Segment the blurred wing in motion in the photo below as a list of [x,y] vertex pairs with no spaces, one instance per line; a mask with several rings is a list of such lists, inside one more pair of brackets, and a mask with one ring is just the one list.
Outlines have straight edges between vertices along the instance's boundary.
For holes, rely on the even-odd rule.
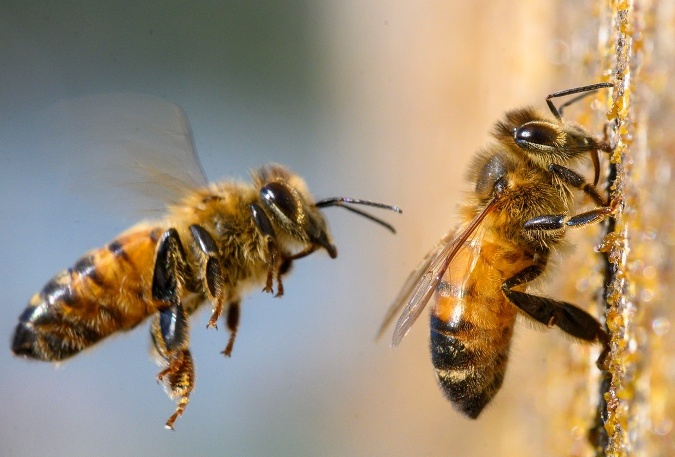
[[[163,210],[167,204],[176,202],[189,191],[206,185],[207,181],[195,149],[191,128],[183,110],[173,103],[148,95],[126,93],[85,96],[58,103],[46,111],[37,122],[43,139],[41,146],[47,154],[55,155],[66,168],[65,174],[69,185],[79,194],[93,195],[114,206],[128,206],[131,200],[133,208],[144,211]],[[133,194],[133,200],[126,195],[130,190]]]
[[497,202],[496,196],[468,225],[458,232],[451,232],[445,235],[437,245],[430,251],[422,262],[410,275],[399,293],[388,310],[384,320],[378,332],[378,338],[402,307],[403,309],[394,330],[391,344],[394,348],[398,346],[419,316],[432,296],[448,267],[456,255],[467,242],[473,247],[479,247],[481,238],[485,231],[480,226],[485,217],[494,210]]

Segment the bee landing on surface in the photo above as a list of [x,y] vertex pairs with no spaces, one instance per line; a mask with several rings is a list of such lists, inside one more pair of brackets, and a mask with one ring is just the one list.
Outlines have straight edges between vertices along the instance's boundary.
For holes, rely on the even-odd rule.
[[[276,282],[276,296],[283,295],[282,277],[289,272],[292,262],[323,248],[333,259],[337,252],[320,208],[341,206],[380,224],[393,232],[391,225],[350,205],[358,204],[401,212],[397,207],[355,199],[339,197],[314,202],[302,178],[280,165],[267,165],[252,172],[252,183],[223,182],[208,184],[192,146],[189,124],[179,108],[170,103],[179,144],[175,151],[178,164],[192,164],[188,169],[170,171],[182,175],[165,184],[168,190],[182,188],[182,197],[171,204],[164,220],[136,225],[102,248],[89,252],[69,268],[56,275],[31,299],[19,319],[12,342],[12,350],[16,355],[36,360],[59,361],[71,357],[115,332],[130,330],[152,315],[151,335],[154,348],[164,368],[158,375],[170,397],[177,400],[177,408],[165,425],[171,429],[188,404],[195,377],[189,342],[188,317],[208,300],[214,307],[207,327],[215,327],[222,311],[231,336],[223,352],[227,357],[231,354],[238,326],[240,302],[244,293],[252,287],[261,287],[271,293]],[[166,176],[166,170],[151,170],[157,176]],[[158,103],[152,97],[141,102]]]
[[[432,360],[439,385],[454,407],[470,418],[476,418],[501,387],[505,373],[513,327],[518,312],[550,327],[556,326],[579,340],[600,343],[605,346],[598,363],[607,355],[608,336],[598,320],[573,304],[527,293],[527,285],[544,272],[550,256],[562,242],[568,229],[601,222],[621,206],[619,201],[606,201],[595,188],[599,177],[598,151],[612,151],[607,142],[594,139],[584,129],[561,119],[562,108],[597,89],[611,87],[610,83],[601,83],[550,94],[546,100],[553,117],[542,114],[529,107],[507,112],[504,120],[497,123],[493,135],[496,140],[474,158],[469,177],[476,184],[470,200],[462,206],[460,227],[443,237],[409,277],[388,311],[378,334],[402,311],[393,333],[392,346],[397,347],[433,295],[434,304],[431,310],[430,343]],[[589,183],[569,167],[586,153],[591,153],[595,170],[594,183]],[[597,206],[593,209],[579,213],[573,213],[573,190],[587,195]],[[557,109],[550,100],[554,98],[582,93]]]

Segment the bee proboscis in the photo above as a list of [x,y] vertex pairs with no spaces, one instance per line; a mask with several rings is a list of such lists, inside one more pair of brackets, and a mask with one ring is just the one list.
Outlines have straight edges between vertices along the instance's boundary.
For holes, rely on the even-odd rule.
[[[411,274],[390,307],[379,331],[379,335],[403,308],[392,336],[392,346],[397,346],[419,316],[429,300],[434,297],[430,321],[431,356],[439,385],[454,407],[470,418],[476,418],[497,393],[503,382],[516,315],[520,313],[549,327],[556,326],[577,339],[589,342],[597,341],[605,346],[598,362],[605,358],[608,341],[607,333],[597,319],[573,304],[526,292],[527,285],[543,273],[551,255],[562,243],[567,229],[597,223],[614,214],[621,202],[605,200],[596,189],[599,176],[598,150],[608,152],[613,149],[607,141],[594,139],[581,126],[562,120],[562,108],[601,88],[611,87],[611,83],[599,83],[550,94],[546,99],[553,118],[528,107],[507,112],[504,119],[496,124],[493,134],[495,141],[477,154],[470,169],[469,178],[476,184],[469,201],[461,207],[459,228],[445,235]],[[590,152],[595,170],[594,183],[590,183],[569,167]],[[595,203],[596,208],[574,215],[573,194],[575,190],[581,191]],[[556,108],[551,99],[572,94],[582,94]]]
[[[181,188],[182,198],[171,203],[164,219],[137,224],[106,245],[83,256],[71,267],[54,276],[29,302],[19,319],[12,342],[12,350],[16,355],[32,359],[55,362],[69,358],[114,333],[132,329],[152,315],[151,334],[153,346],[164,369],[156,377],[164,383],[169,396],[177,401],[176,409],[165,425],[170,429],[187,406],[195,379],[193,362],[189,347],[189,318],[204,302],[212,302],[213,309],[207,327],[215,327],[222,312],[231,335],[223,353],[230,357],[238,327],[240,303],[243,296],[250,288],[260,287],[271,293],[276,282],[276,296],[284,295],[282,277],[289,272],[292,262],[323,248],[334,259],[338,253],[320,209],[339,205],[394,231],[391,225],[352,206],[358,204],[401,212],[397,207],[363,200],[343,197],[329,198],[315,202],[302,178],[280,165],[270,164],[251,172],[252,184],[229,181],[208,184],[194,149],[190,127],[181,109],[174,105],[164,103],[173,114],[172,141],[178,139],[181,166],[190,165],[188,169],[179,170],[180,177],[166,184],[168,194]],[[167,170],[141,170],[164,180]],[[147,103],[155,103],[154,98],[147,98]]]

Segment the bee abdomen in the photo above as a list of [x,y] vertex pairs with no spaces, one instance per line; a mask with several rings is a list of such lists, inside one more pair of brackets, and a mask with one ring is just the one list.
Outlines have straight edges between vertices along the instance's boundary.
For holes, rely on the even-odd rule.
[[469,417],[475,419],[492,399],[502,385],[504,377],[508,352],[508,346],[503,352],[483,351],[474,346],[472,339],[476,338],[476,331],[471,323],[464,321],[449,323],[442,321],[435,316],[431,317],[431,354],[438,382],[445,395],[452,403],[454,407]]
[[62,314],[63,304],[69,306],[77,304],[78,300],[72,289],[71,271],[66,270],[58,274],[43,287],[42,291],[34,295],[26,308],[19,317],[19,322],[16,328],[12,345],[12,350],[16,355],[43,360],[61,360],[70,356],[82,349],[76,342],[84,339],[97,341],[101,337],[85,328],[67,320]]
[[59,273],[46,284],[39,293],[34,295],[21,315],[13,337],[12,350],[16,355],[46,361],[56,361],[65,359],[94,344],[115,331],[133,328],[153,310],[147,287],[159,229],[139,228],[120,237],[106,246],[82,257],[70,268]]

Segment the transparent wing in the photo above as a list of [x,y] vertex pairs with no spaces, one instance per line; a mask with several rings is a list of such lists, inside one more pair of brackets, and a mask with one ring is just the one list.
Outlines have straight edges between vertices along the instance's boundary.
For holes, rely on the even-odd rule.
[[496,196],[468,225],[457,232],[447,234],[427,255],[421,264],[411,273],[403,287],[390,307],[380,328],[378,335],[382,333],[399,310],[403,308],[394,330],[391,343],[392,347],[396,347],[406,335],[425,307],[436,289],[443,275],[461,247],[473,236],[483,232],[477,230],[485,217],[494,210],[497,202]]
[[95,194],[98,199],[127,204],[131,201],[123,195],[132,191],[134,207],[143,211],[164,209],[167,203],[178,201],[185,193],[208,184],[204,172],[195,150],[191,127],[183,111],[179,106],[156,97],[140,94],[121,93],[86,96],[58,103],[45,112],[38,121],[38,128],[43,139],[41,146],[46,154],[57,156],[65,165],[68,182],[78,193]]
[[376,338],[380,338],[386,329],[403,308],[407,304],[414,289],[428,270],[431,263],[437,260],[444,250],[445,246],[452,241],[454,234],[457,230],[453,230],[445,235],[426,255],[420,263],[409,275],[404,284],[388,309],[381,325],[378,331]]

